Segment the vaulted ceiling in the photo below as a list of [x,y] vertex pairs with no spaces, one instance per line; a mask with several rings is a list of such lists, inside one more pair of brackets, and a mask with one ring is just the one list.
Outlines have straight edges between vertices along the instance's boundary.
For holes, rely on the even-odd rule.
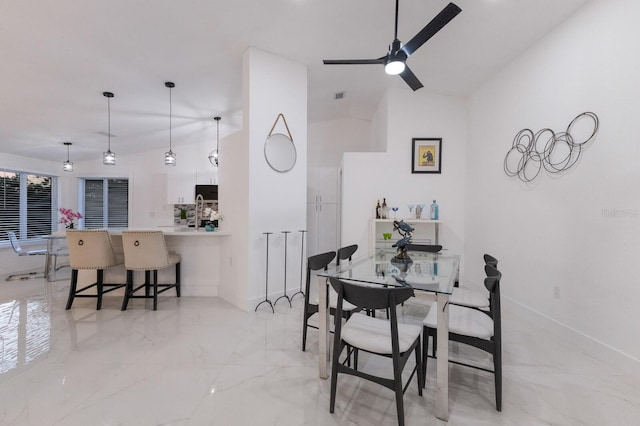
[[[120,155],[168,146],[169,91],[163,83],[173,81],[173,146],[210,140],[215,144],[215,115],[223,116],[220,126],[221,137],[242,127],[242,54],[249,45],[308,66],[308,112],[311,123],[341,117],[370,119],[385,91],[390,87],[407,87],[399,77],[386,75],[381,65],[324,66],[321,59],[376,58],[384,55],[393,38],[395,1],[389,0],[113,0],[107,1],[35,0],[0,4],[0,83],[0,151],[41,159],[65,159],[64,141],[71,141],[74,162],[98,156],[106,148],[107,100],[101,93],[109,90],[116,95],[111,101],[112,148]],[[466,95],[562,22],[588,0],[456,0],[463,12],[408,59],[408,64],[425,86],[422,90],[447,94]],[[449,3],[445,0],[400,0],[398,38],[406,43]],[[336,92],[345,92],[344,99],[334,100]]]

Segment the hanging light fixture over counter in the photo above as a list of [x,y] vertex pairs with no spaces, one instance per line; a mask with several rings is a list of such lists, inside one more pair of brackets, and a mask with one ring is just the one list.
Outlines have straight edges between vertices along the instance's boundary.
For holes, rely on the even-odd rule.
[[110,119],[110,101],[114,96],[114,94],[110,92],[103,92],[103,96],[107,98],[108,102],[108,150],[105,152],[103,152],[103,165],[116,165],[116,154],[110,150],[110,140],[111,136]]
[[169,151],[165,153],[165,165],[170,166],[176,166],[176,154],[172,150],[172,100],[171,96],[172,90],[176,85],[172,82],[165,82],[165,86],[169,89]]
[[67,159],[63,164],[63,171],[68,172],[72,172],[73,170],[73,164],[74,163],[70,162],[69,156],[69,152],[70,146],[73,144],[70,142],[66,142],[62,143],[67,147]]
[[213,118],[216,122],[217,129],[216,136],[216,149],[211,151],[209,154],[208,158],[210,162],[213,166],[218,167],[219,165],[219,123],[221,119],[221,117],[217,116]]

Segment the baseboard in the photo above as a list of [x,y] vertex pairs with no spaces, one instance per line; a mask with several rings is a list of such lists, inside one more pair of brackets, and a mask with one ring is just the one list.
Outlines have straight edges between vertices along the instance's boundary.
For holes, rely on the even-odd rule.
[[636,374],[640,375],[640,359],[634,357],[593,337],[579,331],[526,305],[505,296],[503,296],[501,301],[513,304],[519,308],[519,312],[527,319],[534,321],[544,321],[546,326],[564,339],[568,343],[584,351],[600,361],[616,365],[627,371],[635,371]]

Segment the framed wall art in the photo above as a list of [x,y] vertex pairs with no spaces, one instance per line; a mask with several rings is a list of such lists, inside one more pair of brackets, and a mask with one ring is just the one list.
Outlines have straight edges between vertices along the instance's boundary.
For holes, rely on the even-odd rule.
[[442,147],[442,138],[412,138],[412,173],[441,173]]

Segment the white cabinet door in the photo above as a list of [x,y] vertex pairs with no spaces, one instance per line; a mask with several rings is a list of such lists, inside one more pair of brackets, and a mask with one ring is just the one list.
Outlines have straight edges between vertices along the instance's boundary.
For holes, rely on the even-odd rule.
[[307,247],[307,255],[309,256],[330,251],[335,251],[338,245],[337,226],[337,204],[325,204],[315,203],[307,205],[307,224],[308,228]]
[[194,204],[196,177],[195,171],[187,173],[174,170],[167,170],[167,202],[170,204]]
[[314,168],[310,168],[308,172],[307,189],[307,203],[337,203],[338,181],[337,177],[339,172],[334,168],[319,167]]

